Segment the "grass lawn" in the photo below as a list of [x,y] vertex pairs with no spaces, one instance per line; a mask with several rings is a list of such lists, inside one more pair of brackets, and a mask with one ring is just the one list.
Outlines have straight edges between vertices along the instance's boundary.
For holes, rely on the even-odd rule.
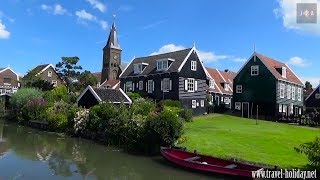
[[249,119],[245,119],[233,116],[216,114],[217,115],[208,115],[195,117],[193,122],[186,123],[185,135],[188,140],[180,145],[192,151],[195,149],[200,153],[226,158],[235,157],[235,158],[258,163],[273,165],[277,165],[283,168],[297,168],[306,165],[308,161],[305,155],[297,153],[293,148],[305,142],[314,140],[316,136],[320,136],[320,129],[300,126],[296,126],[266,121],[259,120],[257,126],[255,120]]

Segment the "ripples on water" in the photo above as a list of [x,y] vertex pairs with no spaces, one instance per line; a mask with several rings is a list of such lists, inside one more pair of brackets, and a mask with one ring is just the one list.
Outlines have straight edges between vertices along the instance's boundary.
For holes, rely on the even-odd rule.
[[175,179],[192,180],[199,179],[203,180],[208,179],[214,179],[212,177],[196,173],[189,172],[172,166],[161,157],[154,157],[134,156],[123,152],[119,149],[100,145],[87,140],[56,135],[57,134],[42,132],[14,124],[10,124],[0,121],[0,180],[15,179],[43,179],[47,180],[54,179],[106,179],[127,180],[144,179],[148,180],[165,179]]

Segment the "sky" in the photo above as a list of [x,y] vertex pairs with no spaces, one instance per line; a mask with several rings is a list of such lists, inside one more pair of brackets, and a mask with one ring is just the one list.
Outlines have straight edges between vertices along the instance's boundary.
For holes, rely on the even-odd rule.
[[320,76],[319,70],[320,64],[319,60],[320,54],[320,13],[318,13],[318,23],[312,24],[296,24],[296,2],[317,2],[320,12],[320,0],[199,0],[195,1],[177,0],[160,0],[156,1],[142,0],[43,0],[0,0],[0,67],[9,67],[21,75],[38,65],[50,63],[54,65],[66,56],[76,56],[80,58],[79,64],[86,70],[93,72],[101,71],[102,65],[102,49],[105,45],[114,19],[122,52],[122,62],[130,62],[133,57],[147,56],[151,54],[162,53],[195,46],[201,59],[206,66],[223,70],[228,69],[237,72],[255,50],[260,53],[288,64],[303,82],[308,80],[315,86],[319,84]]

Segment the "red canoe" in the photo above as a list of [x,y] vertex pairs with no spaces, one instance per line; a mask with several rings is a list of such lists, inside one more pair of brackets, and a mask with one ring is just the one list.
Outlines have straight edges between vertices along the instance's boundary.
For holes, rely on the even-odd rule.
[[201,155],[194,153],[184,151],[165,147],[161,147],[161,153],[164,158],[173,163],[181,166],[184,167],[196,170],[198,170],[206,172],[218,173],[227,175],[247,177],[252,177],[252,171],[264,170],[263,169],[263,168],[251,165],[246,164],[222,159],[209,156]]

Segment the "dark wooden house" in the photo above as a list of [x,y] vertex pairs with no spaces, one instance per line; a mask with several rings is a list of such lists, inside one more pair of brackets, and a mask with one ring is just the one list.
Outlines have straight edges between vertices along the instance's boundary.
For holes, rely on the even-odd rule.
[[208,79],[208,93],[212,95],[211,98],[212,96],[211,102],[215,105],[219,106],[222,105],[229,109],[231,109],[232,105],[233,87],[233,79],[236,75],[236,73],[228,70],[222,71],[219,70],[206,67],[209,76]]
[[81,94],[78,98],[77,100],[78,106],[83,106],[81,107],[89,108],[102,102],[106,102],[120,105],[119,104],[123,103],[127,105],[131,105],[132,103],[131,99],[124,93],[122,89],[99,88],[93,88],[89,85]]
[[153,99],[157,101],[168,99],[175,100],[179,100],[183,108],[188,108],[192,110],[194,114],[202,114],[206,112],[206,94],[207,88],[206,81],[207,77],[205,69],[197,54],[195,47],[187,49],[163,54],[134,58],[120,76],[120,87],[127,93],[134,92]]
[[24,86],[29,82],[33,81],[37,79],[41,79],[49,82],[53,84],[54,87],[57,87],[65,84],[61,77],[59,75],[56,71],[53,65],[49,64],[42,64],[44,65],[39,65],[33,69],[28,72],[23,78],[23,83],[22,85]]
[[319,112],[320,108],[320,85],[317,86],[317,87],[313,89],[313,90],[305,100],[305,105],[307,109],[308,111],[308,109],[312,111],[312,110],[317,109]]
[[253,53],[253,54],[239,71],[234,79],[233,90],[234,109],[239,112],[240,112],[243,117],[256,117],[257,113],[261,118],[270,119],[274,119],[283,114],[286,116],[291,115],[298,115],[303,113],[303,89],[304,85],[295,73],[290,69],[288,65],[257,53]]
[[7,67],[8,68],[0,68],[0,95],[11,94],[16,92],[20,86],[19,78],[18,74],[14,72],[11,68]]

